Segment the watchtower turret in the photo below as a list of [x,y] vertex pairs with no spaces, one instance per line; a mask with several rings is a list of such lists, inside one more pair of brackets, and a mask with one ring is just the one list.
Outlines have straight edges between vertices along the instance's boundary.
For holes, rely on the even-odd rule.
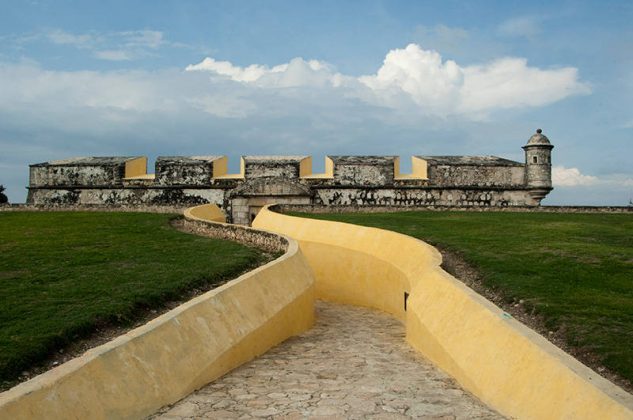
[[551,172],[551,151],[554,147],[546,136],[542,134],[542,129],[537,129],[535,134],[531,136],[526,145],[522,147],[525,151],[526,163],[526,185],[532,198],[539,203],[552,189]]

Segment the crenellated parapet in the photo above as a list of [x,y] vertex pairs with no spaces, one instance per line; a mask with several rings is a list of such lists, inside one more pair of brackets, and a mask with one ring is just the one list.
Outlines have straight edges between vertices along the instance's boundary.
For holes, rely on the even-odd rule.
[[146,173],[147,157],[80,157],[41,163],[30,165],[30,177],[29,188],[48,187],[105,187],[122,186],[125,178],[138,176]]
[[311,156],[242,156],[238,173],[229,173],[228,157],[219,155],[201,156],[163,156],[156,158],[154,173],[148,173],[146,157],[88,157],[54,161],[31,165],[28,202],[37,205],[186,205],[215,203],[227,213],[228,219],[246,224],[263,205],[272,203],[335,206],[465,206],[482,207],[539,205],[540,201],[551,189],[551,143],[539,132],[526,144],[526,162],[522,163],[494,156],[412,156],[410,173],[402,173],[400,158],[396,156],[329,156],[325,158],[325,171],[314,174]]

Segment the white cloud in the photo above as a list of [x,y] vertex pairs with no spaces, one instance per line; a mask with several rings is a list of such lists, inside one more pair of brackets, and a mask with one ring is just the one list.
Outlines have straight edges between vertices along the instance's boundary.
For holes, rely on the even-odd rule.
[[443,60],[439,52],[423,49],[414,43],[403,49],[395,49],[388,52],[382,65],[375,74],[355,77],[334,72],[333,67],[321,61],[296,58],[289,62],[271,67],[255,64],[244,67],[236,66],[227,61],[218,61],[209,57],[199,63],[186,67],[187,71],[204,71],[236,81],[266,88],[295,87],[319,87],[328,86],[345,88],[347,95],[353,95],[372,104],[400,109],[407,109],[414,105],[421,114],[438,116],[461,115],[476,119],[498,109],[531,107],[546,105],[576,94],[588,94],[591,90],[587,84],[579,81],[577,69],[571,67],[545,70],[528,66],[526,59],[504,58],[481,65],[460,67],[454,60]]
[[578,168],[567,168],[563,166],[554,166],[552,169],[552,181],[554,186],[561,187],[574,187],[593,186],[597,185],[613,187],[626,188],[633,187],[633,179],[629,174],[616,173],[600,176],[600,177],[582,174]]
[[187,66],[185,71],[205,71],[222,76],[234,81],[255,84],[260,87],[277,88],[284,87],[317,86],[329,85],[336,86],[340,85],[342,78],[340,74],[334,72],[328,64],[317,60],[311,60],[307,61],[300,57],[292,59],[290,62],[270,67],[258,64],[253,64],[246,67],[236,66],[227,61],[218,61],[207,56],[201,63]]
[[392,50],[387,54],[381,67],[375,75],[359,77],[359,81],[378,94],[385,93],[392,95],[394,90],[406,93],[418,105],[433,113],[443,114],[451,112],[459,106],[460,96],[460,90],[464,82],[463,70],[454,61],[450,60],[443,62],[440,54],[435,51],[425,51],[415,44],[410,44],[404,49],[398,49]]
[[[148,56],[151,52],[165,46],[174,47],[183,47],[183,45],[166,41],[162,32],[151,30],[141,30],[110,32],[92,32],[81,34],[75,34],[59,29],[54,29],[43,34],[45,39],[54,44],[59,45],[71,46],[79,49],[92,51],[94,57],[99,59],[113,61],[135,60]],[[31,37],[30,42],[37,40],[37,37]]]
[[282,72],[286,70],[288,65],[284,64],[269,68],[266,66],[254,64],[244,68],[242,67],[236,66],[227,61],[217,61],[212,58],[208,57],[201,62],[197,64],[187,66],[185,71],[209,71],[224,76],[226,76],[232,80],[242,82],[254,82],[258,80],[266,74]]
[[540,33],[544,18],[543,17],[529,16],[523,16],[521,17],[511,18],[501,23],[498,27],[498,32],[503,35],[514,37],[521,37],[532,38]]
[[451,27],[441,24],[433,26],[418,25],[415,29],[414,34],[415,39],[419,39],[421,44],[429,46],[430,44],[434,49],[449,52],[459,51],[462,52],[462,48],[467,44],[473,41],[472,40],[471,34],[465,29],[457,27]]
[[528,66],[526,59],[508,58],[501,59],[482,65],[461,67],[452,60],[443,61],[439,53],[425,50],[415,44],[410,44],[404,49],[393,50],[388,53],[382,66],[375,75],[360,77],[360,81],[377,92],[393,89],[400,89],[408,95],[419,105],[435,114],[469,114],[474,116],[497,109],[540,106],[552,103],[571,95],[589,93],[590,89],[588,85],[579,81],[576,68],[567,68],[544,70]]
[[[226,118],[241,118],[259,112],[271,112],[270,103],[279,103],[279,109],[300,106],[304,109],[323,106],[323,102],[343,103],[359,107],[359,103],[372,107],[392,108],[391,115],[471,119],[505,108],[535,107],[561,100],[570,95],[589,92],[589,88],[578,80],[577,69],[570,68],[547,70],[531,67],[523,59],[501,59],[485,65],[461,67],[453,60],[443,60],[439,53],[411,44],[404,48],[390,51],[375,74],[357,77],[337,73],[332,66],[322,61],[297,58],[272,67],[256,64],[243,67],[210,58],[186,67],[185,72],[172,71],[154,72],[130,71],[107,72],[75,71],[47,71],[31,63],[0,65],[0,108],[49,106],[57,114],[59,105],[107,109],[110,115],[117,110],[132,110],[140,112],[153,112],[157,110],[191,109]],[[162,35],[152,30],[124,33],[136,45],[156,46],[162,42]],[[99,58],[110,60],[131,60],[134,52],[124,49],[104,49],[93,51]],[[75,39],[58,33],[61,42],[85,43],[87,38]]]
[[503,58],[484,65],[464,67],[464,84],[461,91],[462,99],[460,106],[460,110],[467,113],[507,108],[534,107],[550,104],[572,95],[590,93],[591,89],[588,84],[578,81],[578,70],[570,67],[545,70],[527,66],[527,60],[518,58]]
[[116,33],[113,35],[120,37],[127,47],[138,48],[145,48],[156,49],[167,43],[166,42],[163,37],[163,33],[159,31],[149,30],[139,30],[135,31],[125,31]]
[[55,44],[60,45],[70,45],[79,48],[89,48],[93,46],[98,41],[97,37],[93,34],[81,34],[77,35],[59,29],[55,29],[50,31],[45,34],[48,40]]
[[200,110],[208,114],[223,118],[245,118],[257,112],[257,107],[253,102],[243,98],[209,94],[192,98],[186,101],[195,109]]
[[102,50],[100,51],[95,51],[94,56],[99,59],[111,61],[127,61],[133,58],[129,51],[121,50]]
[[555,187],[591,186],[599,183],[599,179],[597,177],[588,175],[583,175],[578,168],[567,168],[563,166],[554,166],[552,169],[552,182]]
[[608,205],[627,206],[633,198],[633,178],[630,173],[614,173],[597,176],[585,175],[576,167],[553,166],[552,171],[553,191],[546,199],[547,204],[570,205]]

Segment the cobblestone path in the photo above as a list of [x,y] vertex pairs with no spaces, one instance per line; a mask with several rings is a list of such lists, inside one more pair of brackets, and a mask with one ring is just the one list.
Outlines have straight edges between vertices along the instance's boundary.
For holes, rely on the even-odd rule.
[[244,418],[300,419],[305,418],[352,418],[389,419],[412,418],[441,419],[492,419],[500,416],[460,388],[454,381],[427,362],[404,342],[404,325],[388,315],[372,310],[323,302],[317,302],[317,321],[315,327],[301,335],[290,339],[256,359],[236,369],[170,407],[165,407],[151,418],[166,419],[211,418],[217,419]]

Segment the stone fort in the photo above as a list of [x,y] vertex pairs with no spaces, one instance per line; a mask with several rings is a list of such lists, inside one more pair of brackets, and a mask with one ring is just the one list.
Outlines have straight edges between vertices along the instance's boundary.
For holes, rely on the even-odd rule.
[[329,156],[325,158],[325,172],[316,174],[312,170],[312,159],[308,156],[242,156],[240,173],[228,173],[227,157],[223,156],[159,157],[155,163],[155,174],[147,174],[147,157],[81,157],[30,165],[30,177],[27,203],[40,206],[107,205],[112,206],[217,204],[225,213],[229,222],[248,225],[263,206],[271,203],[336,207],[388,206],[393,207],[439,206],[464,207],[537,206],[552,189],[551,176],[551,151],[553,146],[540,129],[524,144],[525,159],[523,163],[493,156],[412,156],[412,173],[400,173],[400,162],[398,156]]

